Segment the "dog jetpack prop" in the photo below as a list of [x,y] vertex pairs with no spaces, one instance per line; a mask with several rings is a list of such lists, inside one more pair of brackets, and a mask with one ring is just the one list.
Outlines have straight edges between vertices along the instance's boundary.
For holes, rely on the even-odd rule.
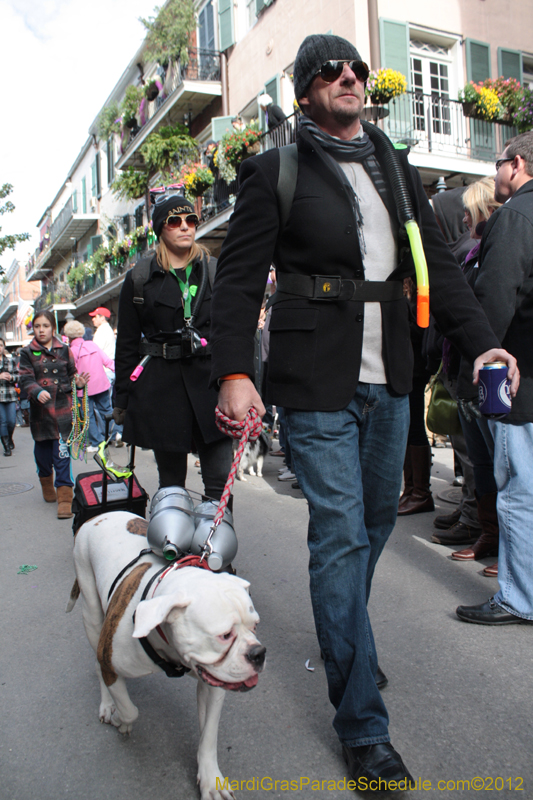
[[261,420],[255,409],[250,409],[244,422],[236,422],[224,416],[217,407],[216,412],[217,425],[224,433],[240,440],[220,502],[208,499],[194,505],[193,492],[178,486],[164,487],[155,494],[151,503],[147,539],[153,552],[169,561],[174,561],[191,555],[199,557],[200,562],[206,561],[212,571],[224,570],[236,556],[238,545],[233,523],[233,518],[228,503],[240,460],[247,441],[255,441],[262,432]]

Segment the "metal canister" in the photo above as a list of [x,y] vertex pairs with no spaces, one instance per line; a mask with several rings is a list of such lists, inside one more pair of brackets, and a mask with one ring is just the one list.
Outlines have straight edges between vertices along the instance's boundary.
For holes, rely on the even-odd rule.
[[186,489],[178,486],[160,488],[153,497],[150,509],[150,520],[147,532],[148,543],[154,552],[168,560],[173,560],[189,552],[195,529],[193,513],[194,505],[193,501]]
[[[218,571],[229,565],[236,555],[238,546],[237,539],[233,525],[233,518],[231,512],[226,507],[222,520],[215,530],[211,539],[212,552],[207,557],[207,563],[212,571]],[[196,507],[195,512],[197,523],[190,551],[195,554],[200,554],[207,539],[218,507],[217,502],[206,501],[201,503]]]
[[485,362],[479,373],[479,382],[478,386],[479,398],[479,410],[485,416],[493,418],[501,418],[509,413],[511,408],[510,382],[507,378],[507,372],[508,368],[505,362],[496,361],[494,362]]

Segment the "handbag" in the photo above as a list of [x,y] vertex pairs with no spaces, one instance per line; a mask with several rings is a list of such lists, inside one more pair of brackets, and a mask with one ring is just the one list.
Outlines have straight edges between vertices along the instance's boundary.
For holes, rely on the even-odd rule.
[[448,391],[442,382],[440,375],[442,370],[442,362],[437,373],[433,376],[428,385],[428,390],[431,390],[431,396],[427,412],[426,423],[429,430],[433,433],[441,435],[454,435],[463,433],[459,418],[457,403],[450,395]]

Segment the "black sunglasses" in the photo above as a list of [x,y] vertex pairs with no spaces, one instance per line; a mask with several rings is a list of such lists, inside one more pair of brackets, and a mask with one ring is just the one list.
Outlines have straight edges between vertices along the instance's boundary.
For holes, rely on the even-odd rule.
[[495,168],[498,172],[503,163],[514,160],[514,156],[513,158],[504,158],[500,159],[495,162]]
[[184,217],[176,215],[172,215],[168,217],[165,223],[168,227],[173,228],[177,228],[181,227],[183,221],[185,221],[189,227],[198,226],[198,217],[193,214],[189,214],[188,216]]
[[364,61],[356,60],[330,60],[321,65],[320,69],[316,74],[320,76],[326,83],[332,83],[340,77],[343,71],[345,63],[352,70],[358,80],[362,82],[366,82],[369,76],[369,67]]

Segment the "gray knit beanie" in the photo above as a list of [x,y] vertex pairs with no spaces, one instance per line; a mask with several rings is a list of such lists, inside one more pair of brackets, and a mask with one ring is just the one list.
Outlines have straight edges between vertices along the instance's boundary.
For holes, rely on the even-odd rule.
[[361,60],[361,57],[355,46],[345,39],[336,35],[316,34],[307,36],[300,46],[295,61],[293,75],[295,97],[298,102],[304,95],[314,77],[322,65],[329,60]]

